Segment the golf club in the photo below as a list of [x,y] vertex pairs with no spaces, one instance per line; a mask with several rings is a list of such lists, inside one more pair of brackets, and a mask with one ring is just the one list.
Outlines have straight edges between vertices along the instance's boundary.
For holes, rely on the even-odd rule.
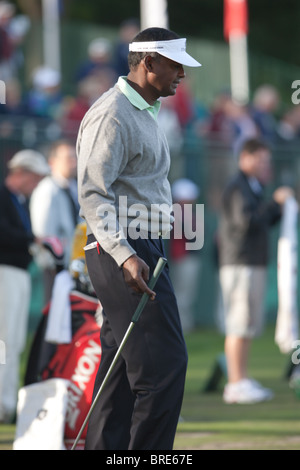
[[[100,387],[87,415],[77,436],[71,449],[71,451],[75,449],[83,432],[92,413],[98,400],[117,361],[124,347],[133,328],[139,319],[142,312],[149,298],[149,294],[144,293],[140,301],[132,318],[129,326],[115,355],[113,360]],[[165,258],[161,257],[159,259],[152,276],[148,284],[150,289],[153,289],[161,273],[167,262]]]

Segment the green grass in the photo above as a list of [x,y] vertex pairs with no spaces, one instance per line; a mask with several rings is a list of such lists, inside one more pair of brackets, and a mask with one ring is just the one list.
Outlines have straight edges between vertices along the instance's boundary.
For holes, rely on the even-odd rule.
[[15,430],[15,426],[11,425],[6,425],[0,424],[0,450],[11,450],[14,437]]
[[[274,391],[275,396],[272,401],[253,405],[225,405],[222,400],[222,392],[226,377],[221,378],[218,388],[212,392],[204,393],[203,389],[209,378],[218,355],[223,353],[223,337],[214,330],[198,330],[186,337],[189,354],[189,362],[184,400],[174,448],[176,450],[300,450],[300,400],[289,386],[286,374],[290,359],[287,355],[282,355],[274,341],[274,327],[268,327],[263,336],[253,342],[250,366],[250,371],[252,376]],[[15,426],[0,425],[0,450],[11,450],[15,431]],[[23,359],[23,365],[26,360],[26,353]]]
[[269,327],[262,337],[253,342],[250,364],[250,372],[252,376],[274,391],[274,397],[271,401],[252,405],[228,405],[222,402],[222,393],[226,378],[221,379],[217,390],[207,393],[202,392],[211,372],[218,354],[223,352],[223,337],[214,331],[198,331],[186,337],[189,353],[189,363],[185,395],[182,410],[182,419],[179,424],[175,444],[175,449],[188,450],[198,450],[202,449],[213,450],[279,450],[284,449],[289,450],[300,449],[300,402],[294,391],[289,386],[286,376],[291,357],[281,354],[274,340],[274,328]]

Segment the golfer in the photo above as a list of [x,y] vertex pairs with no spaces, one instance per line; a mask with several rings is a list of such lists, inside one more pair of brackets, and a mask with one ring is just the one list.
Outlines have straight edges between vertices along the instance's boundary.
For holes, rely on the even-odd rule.
[[95,384],[94,397],[98,391],[143,293],[148,292],[150,299],[128,341],[90,418],[85,446],[87,450],[163,450],[172,449],[183,397],[187,360],[187,354],[174,293],[167,267],[161,275],[154,292],[146,285],[160,256],[164,256],[163,236],[170,231],[172,202],[168,176],[170,159],[167,141],[156,120],[160,106],[159,97],[174,95],[180,82],[185,76],[183,65],[196,67],[201,65],[185,51],[186,41],[173,32],[160,28],[149,28],[139,33],[130,45],[128,58],[130,71],[127,77],[120,77],[116,85],[97,100],[82,120],[77,142],[79,199],[82,217],[86,220],[88,240],[85,248],[88,270],[97,295],[104,309],[104,319],[101,331],[102,358]]

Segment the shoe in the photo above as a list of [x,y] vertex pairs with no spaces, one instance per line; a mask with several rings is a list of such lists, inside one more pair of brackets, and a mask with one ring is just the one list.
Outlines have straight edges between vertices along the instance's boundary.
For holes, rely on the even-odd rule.
[[274,394],[273,393],[271,389],[263,387],[259,382],[253,379],[246,379],[249,380],[253,385],[253,386],[263,390],[267,393],[268,392],[271,396],[272,398]]
[[238,403],[239,404],[251,404],[258,403],[264,401],[270,400],[273,396],[273,392],[270,390],[265,388],[252,379],[244,379],[236,383],[231,384],[227,384],[224,389],[223,398],[224,402],[228,404]]

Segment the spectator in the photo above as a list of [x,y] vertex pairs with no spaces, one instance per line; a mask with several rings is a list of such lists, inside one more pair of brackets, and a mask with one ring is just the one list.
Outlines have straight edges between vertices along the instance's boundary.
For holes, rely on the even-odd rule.
[[178,116],[179,121],[182,128],[185,129],[188,124],[194,119],[195,115],[194,103],[194,99],[192,94],[189,88],[186,83],[181,83],[178,87],[176,95],[173,97],[174,103],[174,108]]
[[257,129],[256,125],[249,112],[247,106],[242,106],[236,103],[230,99],[225,103],[224,108],[225,114],[229,124],[232,126],[232,146],[234,154],[238,155],[243,144],[247,139],[259,137],[259,133]]
[[119,39],[115,47],[114,56],[114,66],[117,76],[124,76],[129,73],[128,58],[128,52],[129,44],[132,40],[138,33],[140,29],[140,25],[138,20],[134,18],[130,18],[121,23],[119,33]]
[[46,66],[43,66],[36,69],[33,74],[32,88],[29,91],[24,103],[26,114],[35,117],[40,117],[48,119],[55,119],[59,118],[62,112],[63,100],[63,96],[61,90],[61,78],[60,73],[53,69]]
[[210,110],[210,116],[207,123],[206,130],[206,134],[209,139],[213,141],[219,141],[227,145],[232,142],[233,132],[232,126],[228,119],[226,111],[227,106],[231,101],[231,97],[229,92],[223,91],[216,95],[216,96]]
[[225,387],[223,398],[226,403],[254,403],[272,398],[272,392],[248,377],[248,365],[251,343],[254,338],[261,334],[263,327],[263,309],[268,257],[268,230],[281,218],[281,206],[292,193],[289,188],[281,187],[274,192],[272,200],[267,203],[263,201],[263,186],[268,182],[270,173],[270,152],[265,144],[254,138],[245,142],[239,155],[239,171],[227,187],[224,195],[219,233],[220,279],[223,296],[225,313],[225,350],[228,372],[228,383]]
[[84,63],[80,65],[76,75],[76,80],[79,82],[87,78],[87,77],[104,69],[109,69],[113,70],[112,57],[112,47],[110,41],[105,38],[96,38],[89,44],[88,49],[88,59]]
[[182,233],[180,238],[176,238],[173,231],[171,232],[170,247],[170,253],[171,263],[170,270],[178,305],[182,328],[185,334],[192,331],[195,326],[194,309],[198,283],[199,282],[200,262],[198,251],[188,250],[186,248],[187,240],[185,236],[185,224],[189,224],[191,228],[195,231],[195,221],[191,212],[192,219],[188,221],[187,215],[184,211],[186,204],[195,205],[199,196],[199,187],[192,181],[185,178],[180,178],[173,183],[172,187],[173,203],[181,205],[182,223]]
[[18,78],[19,71],[24,64],[25,59],[24,54],[22,50],[22,45],[29,30],[31,25],[29,18],[25,15],[16,15],[10,21],[7,29],[13,49],[13,52],[11,62],[11,68],[12,78]]
[[6,97],[6,103],[0,106],[0,137],[2,140],[2,149],[6,148],[4,142],[10,139],[14,147],[20,138],[20,131],[24,122],[23,116],[24,112],[22,101],[21,86],[19,80],[12,78],[7,82],[5,91]]
[[4,183],[0,190],[1,203],[0,208],[0,339],[5,342],[6,352],[6,364],[0,367],[0,422],[11,422],[15,414],[19,376],[19,365],[20,357],[25,345],[27,329],[27,323],[31,294],[30,276],[27,269],[31,261],[30,247],[33,242],[38,242],[32,233],[28,205],[28,200],[33,190],[43,177],[48,174],[50,170],[43,155],[31,150],[17,152],[8,163],[9,171]]
[[294,106],[287,110],[283,115],[278,124],[278,142],[282,144],[286,143],[289,144],[293,144],[298,145],[300,136],[300,109],[298,106]]
[[[77,199],[77,185],[75,180],[77,165],[75,147],[66,141],[59,141],[52,146],[50,150],[48,161],[51,168],[51,175],[44,179],[38,186],[32,194],[30,207],[33,231],[37,237],[45,237],[49,236],[56,237],[61,241],[65,252],[64,262],[67,269],[69,264],[71,244],[73,237],[75,228],[78,222],[79,210]],[[49,300],[51,295],[54,279],[56,272],[54,267],[50,266],[45,269],[43,274],[44,278],[45,301]]]
[[14,115],[12,116],[22,115],[24,110],[22,103],[22,93],[20,81],[14,78],[6,83],[6,103],[0,106],[0,115]]
[[300,106],[293,106],[286,111],[278,122],[277,133],[277,138],[274,147],[274,152],[276,156],[278,155],[277,163],[275,172],[278,180],[283,184],[291,185],[295,187],[298,185],[299,177],[299,155],[300,133]]
[[161,105],[160,112],[158,116],[158,122],[165,134],[169,145],[171,160],[172,163],[170,173],[170,179],[174,179],[180,176],[183,170],[182,165],[182,161],[183,135],[182,129],[179,120],[178,116],[174,108],[174,97],[167,97],[161,98]]
[[12,39],[10,36],[8,28],[10,22],[14,15],[15,11],[15,6],[10,3],[5,1],[1,1],[0,4],[0,79],[5,81],[13,77],[13,68],[12,64],[14,52],[14,47]]
[[252,110],[252,116],[257,127],[261,138],[269,144],[273,144],[275,139],[277,135],[277,122],[275,114],[278,109],[280,103],[280,99],[279,94],[275,87],[268,85],[263,85],[258,87],[254,94]]
[[93,101],[98,87],[95,81],[94,77],[88,77],[77,84],[77,93],[75,97],[70,97],[66,100],[62,117],[61,121],[62,131],[65,136],[69,139],[76,141],[77,135],[81,121]]
[[68,138],[77,138],[77,135],[81,121],[88,110],[97,99],[113,85],[115,76],[112,70],[103,68],[104,69],[98,71],[79,82],[77,96],[73,99],[69,101],[62,118],[62,127],[64,134],[68,136]]

